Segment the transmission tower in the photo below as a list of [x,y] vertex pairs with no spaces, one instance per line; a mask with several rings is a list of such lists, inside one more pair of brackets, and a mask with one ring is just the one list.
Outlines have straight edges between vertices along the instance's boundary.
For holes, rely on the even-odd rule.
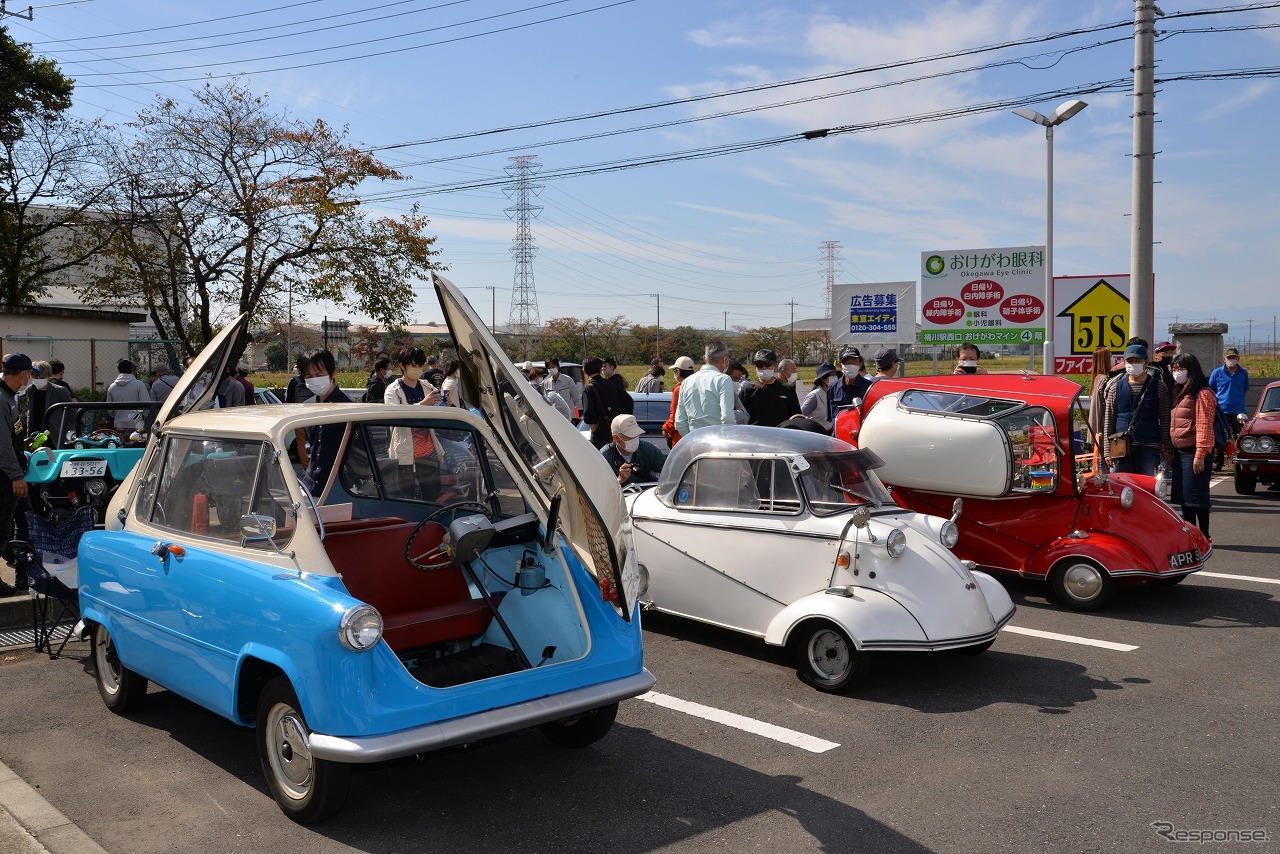
[[825,281],[824,317],[830,317],[833,286],[836,282],[837,276],[842,272],[839,266],[843,259],[840,253],[841,245],[840,241],[825,241],[820,244],[821,253],[818,261],[824,265]]
[[514,285],[510,309],[509,322],[512,331],[521,337],[527,348],[528,336],[540,327],[539,312],[534,282],[533,264],[536,248],[530,225],[531,221],[543,208],[531,202],[532,197],[538,195],[544,185],[533,183],[533,179],[543,166],[534,162],[536,155],[521,155],[508,158],[513,162],[504,169],[513,182],[504,187],[504,193],[515,203],[504,210],[517,224],[516,232],[510,252],[515,262]]

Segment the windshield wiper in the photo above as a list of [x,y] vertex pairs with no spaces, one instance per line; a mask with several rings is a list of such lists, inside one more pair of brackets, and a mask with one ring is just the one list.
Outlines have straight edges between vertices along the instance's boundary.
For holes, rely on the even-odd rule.
[[838,490],[855,499],[863,503],[872,503],[877,509],[882,506],[881,502],[869,499],[865,496],[842,486],[832,484],[831,488]]

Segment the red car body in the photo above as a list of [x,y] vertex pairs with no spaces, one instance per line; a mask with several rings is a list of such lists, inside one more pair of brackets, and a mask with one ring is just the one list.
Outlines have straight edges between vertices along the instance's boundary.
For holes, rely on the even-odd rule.
[[1273,382],[1265,388],[1253,418],[1247,421],[1236,439],[1233,458],[1235,473],[1235,489],[1238,494],[1252,494],[1259,482],[1273,485],[1280,484],[1280,382]]
[[962,535],[954,553],[986,570],[1048,581],[1058,601],[1075,610],[1095,610],[1107,603],[1117,584],[1144,581],[1170,586],[1205,565],[1212,543],[1155,494],[1155,478],[1123,474],[1078,474],[1072,427],[1081,386],[1065,378],[1025,375],[954,375],[882,380],[873,385],[860,406],[838,413],[835,437],[870,448],[886,462],[878,474],[892,487],[896,503],[921,513],[950,516],[957,496],[964,500],[957,522]]

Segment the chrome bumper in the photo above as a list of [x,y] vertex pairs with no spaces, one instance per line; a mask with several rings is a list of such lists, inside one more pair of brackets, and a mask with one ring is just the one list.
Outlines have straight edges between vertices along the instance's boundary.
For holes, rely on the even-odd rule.
[[645,693],[656,683],[656,678],[645,668],[640,673],[629,677],[459,718],[383,735],[346,737],[311,733],[309,740],[310,753],[316,758],[346,763],[373,763],[471,742],[516,730],[531,727],[579,714]]

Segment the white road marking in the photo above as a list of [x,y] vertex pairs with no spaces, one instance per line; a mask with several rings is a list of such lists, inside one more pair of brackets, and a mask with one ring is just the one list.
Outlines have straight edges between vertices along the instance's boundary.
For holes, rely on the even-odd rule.
[[836,743],[734,713],[688,701],[660,693],[650,691],[636,698],[666,708],[695,716],[803,749],[815,753],[826,752],[841,746]]
[[1249,582],[1255,582],[1273,584],[1280,584],[1280,579],[1276,579],[1261,577],[1226,574],[1203,571],[1203,570],[1192,574],[1192,578],[1199,576]]
[[1042,638],[1118,651],[1127,652],[1138,650],[1138,646],[1045,631],[1026,628],[1006,624],[1002,631]]
[[1210,483],[1211,489],[1221,484],[1226,482],[1231,479],[1224,477],[1212,477]]

